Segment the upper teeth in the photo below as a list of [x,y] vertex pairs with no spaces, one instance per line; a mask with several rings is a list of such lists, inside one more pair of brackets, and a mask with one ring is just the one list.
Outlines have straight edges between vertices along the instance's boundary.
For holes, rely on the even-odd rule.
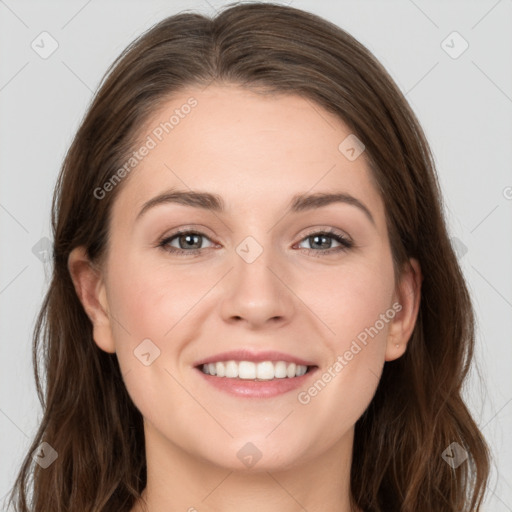
[[237,361],[231,360],[220,362],[203,364],[202,369],[204,373],[221,377],[247,379],[255,379],[270,380],[276,378],[296,377],[304,375],[307,370],[307,365],[297,365],[294,363],[288,363],[284,361],[273,362],[271,361],[264,361],[256,363],[249,361]]

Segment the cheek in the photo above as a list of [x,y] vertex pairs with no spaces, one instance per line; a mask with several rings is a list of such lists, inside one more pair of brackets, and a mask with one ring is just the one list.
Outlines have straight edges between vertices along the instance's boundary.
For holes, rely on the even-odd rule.
[[[352,295],[348,292],[364,284],[359,280],[352,289],[349,282],[345,282],[346,288],[331,297],[333,305],[328,321],[335,331],[335,335],[324,337],[325,350],[330,356],[316,372],[316,376],[307,387],[299,390],[296,397],[299,409],[308,419],[308,428],[322,436],[326,447],[352,428],[371,402],[379,383],[385,359],[386,343],[387,335],[394,311],[389,305],[388,294],[371,287],[361,289],[359,294]],[[329,430],[324,427],[330,425]]]
[[181,372],[180,362],[190,341],[200,336],[201,323],[196,317],[201,308],[209,311],[211,304],[204,297],[212,286],[212,277],[205,278],[196,270],[185,270],[185,266],[171,268],[161,261],[155,262],[127,255],[123,262],[123,266],[109,272],[109,303],[113,319],[111,323],[118,359],[123,375],[129,375],[126,385],[135,403],[144,407],[150,417],[151,402],[161,396],[161,390],[174,383],[168,373]]
[[[135,259],[131,261],[127,258],[123,263],[123,269],[111,273],[109,283],[112,292],[109,296],[109,304],[112,304],[112,312],[116,314],[119,321],[125,328],[123,333],[130,332],[133,338],[152,338],[161,340],[177,321],[189,311],[202,292],[197,288],[201,280],[196,278],[189,272],[184,272],[179,268],[172,271],[164,265],[157,265],[146,262],[141,259]],[[116,331],[125,338],[118,325]]]
[[[184,272],[174,271],[138,260],[132,262],[128,256],[123,261],[123,266],[109,272],[109,304],[113,320],[111,324],[116,347],[116,353],[127,390],[131,398],[143,415],[158,425],[158,415],[164,410],[176,408],[187,412],[191,406],[190,396],[176,382],[183,380],[175,372],[175,361],[179,359],[188,339],[188,331],[184,334],[183,327],[187,325],[187,314],[204,292],[191,285],[190,274],[186,277]],[[171,377],[177,376],[177,381]]]
[[[326,326],[324,338],[328,341],[337,354],[342,353],[349,348],[350,341],[358,337],[363,341],[367,332],[370,328],[375,338],[380,340],[386,337],[389,321],[393,311],[391,301],[394,289],[394,277],[391,256],[385,253],[380,253],[377,258],[353,260],[335,270],[329,269],[315,274],[315,279],[301,285],[304,295],[308,297],[307,303],[323,322]],[[376,325],[379,332],[378,337],[372,328]],[[388,314],[387,321],[382,321],[383,315]]]

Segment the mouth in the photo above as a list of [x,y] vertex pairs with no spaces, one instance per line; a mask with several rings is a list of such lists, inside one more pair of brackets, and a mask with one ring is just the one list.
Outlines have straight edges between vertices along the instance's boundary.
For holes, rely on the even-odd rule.
[[214,377],[230,379],[258,381],[269,381],[281,379],[290,379],[299,378],[318,367],[314,365],[303,365],[281,360],[277,361],[270,360],[257,362],[242,360],[243,361],[227,360],[210,363],[206,363],[195,366],[204,374],[209,375]]
[[319,368],[312,360],[303,359],[291,354],[273,350],[256,351],[248,349],[240,349],[209,356],[192,364],[194,369],[207,386],[236,397],[243,398],[264,399],[287,394],[300,387],[308,385],[311,377]]
[[299,388],[307,386],[309,381],[318,369],[316,365],[299,365],[295,363],[284,361],[261,361],[257,363],[250,361],[241,361],[229,360],[212,363],[204,363],[193,368],[205,383],[215,389],[235,397],[245,399],[268,399],[287,394]]

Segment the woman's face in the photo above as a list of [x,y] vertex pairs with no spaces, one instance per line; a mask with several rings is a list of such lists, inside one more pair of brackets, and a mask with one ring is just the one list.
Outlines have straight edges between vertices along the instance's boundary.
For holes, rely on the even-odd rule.
[[[108,194],[114,186],[123,186],[113,206],[107,260],[98,289],[99,300],[109,314],[104,319],[92,314],[95,342],[105,351],[116,352],[129,395],[144,417],[147,442],[155,442],[164,450],[179,450],[222,467],[266,469],[291,467],[329,452],[335,454],[352,444],[353,427],[372,399],[385,361],[402,355],[412,329],[407,283],[396,290],[383,203],[372,183],[364,154],[348,128],[336,117],[310,101],[294,95],[262,96],[233,85],[212,85],[203,90],[191,87],[169,101],[147,122],[132,160],[125,168],[124,183],[107,185],[96,195]],[[199,362],[238,362],[211,366],[220,372],[240,371],[243,379],[205,375],[198,366]],[[279,377],[284,373],[294,375],[293,361],[299,360],[311,367],[304,376]],[[306,200],[313,194],[339,194],[339,201]],[[247,352],[224,355],[232,350]]]

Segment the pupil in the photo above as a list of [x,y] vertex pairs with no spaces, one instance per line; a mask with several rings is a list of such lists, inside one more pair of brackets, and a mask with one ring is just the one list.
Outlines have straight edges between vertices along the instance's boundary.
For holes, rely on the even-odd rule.
[[187,235],[183,235],[181,238],[186,240],[186,246],[190,248],[193,244],[194,246],[194,242],[189,243],[192,238],[194,237],[198,238],[198,235],[193,234],[189,234]]
[[[314,241],[313,244],[315,244],[317,243],[316,240],[321,239],[325,241],[327,240],[327,237],[323,235],[316,235],[312,237]],[[326,241],[327,245],[329,245],[328,242],[327,243]],[[322,245],[321,241],[320,244],[321,245]],[[329,248],[328,246],[327,248]]]

